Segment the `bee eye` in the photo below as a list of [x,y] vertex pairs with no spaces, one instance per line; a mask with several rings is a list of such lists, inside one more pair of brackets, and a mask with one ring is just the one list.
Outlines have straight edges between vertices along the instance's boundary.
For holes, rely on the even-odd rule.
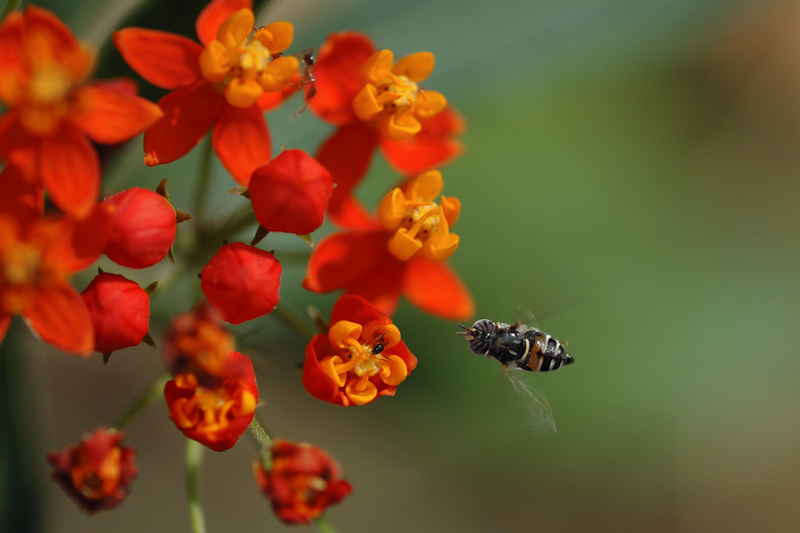
[[384,346],[381,344],[376,344],[372,350],[372,354],[375,355],[379,354],[384,350]]

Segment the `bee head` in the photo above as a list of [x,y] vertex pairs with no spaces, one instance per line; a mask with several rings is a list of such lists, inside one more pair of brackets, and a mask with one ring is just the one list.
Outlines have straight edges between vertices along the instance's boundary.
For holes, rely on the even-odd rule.
[[488,353],[491,343],[491,339],[495,332],[495,324],[491,320],[485,319],[480,319],[473,324],[472,327],[468,328],[462,324],[458,325],[466,331],[456,333],[459,335],[465,336],[469,344],[470,350],[477,354],[484,355]]

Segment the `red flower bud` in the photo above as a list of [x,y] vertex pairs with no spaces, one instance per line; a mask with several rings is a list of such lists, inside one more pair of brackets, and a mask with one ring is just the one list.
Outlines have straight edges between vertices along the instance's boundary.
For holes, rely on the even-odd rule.
[[187,438],[193,439],[215,451],[223,451],[232,447],[239,439],[253,418],[258,398],[258,393],[252,363],[246,356],[234,351],[230,356],[243,370],[242,376],[227,378],[216,387],[208,388],[200,385],[196,376],[188,373],[177,375],[174,380],[167,382],[164,391],[171,419]]
[[248,186],[248,191],[257,220],[261,226],[270,231],[286,232],[303,235],[308,234],[321,226],[333,187],[333,182],[330,172],[313,158],[301,150],[294,149],[284,151],[265,165],[254,171]]
[[113,261],[122,266],[133,268],[145,268],[153,265],[165,257],[174,243],[177,226],[176,211],[165,197],[150,190],[135,187],[115,194],[103,202],[114,206],[116,210],[114,217],[112,237],[105,249],[105,254]]
[[133,462],[135,454],[134,450],[119,445],[124,434],[103,428],[99,428],[93,434],[84,436],[80,445],[67,448],[60,452],[49,452],[46,457],[53,470],[52,477],[73,500],[89,515],[101,510],[115,508],[129,494],[131,481],[136,477],[137,470]]
[[253,471],[257,482],[262,492],[270,501],[273,509],[280,520],[287,524],[310,524],[310,520],[319,517],[329,505],[337,504],[353,490],[347,481],[340,479],[339,466],[325,451],[306,443],[297,444],[277,438],[271,448],[271,464],[267,469],[261,457],[253,462]]
[[215,256],[208,263],[201,273],[201,288],[211,305],[220,315],[222,319],[232,324],[238,324],[269,313],[273,310],[279,298],[281,266],[272,253],[242,243],[238,242],[222,246]]
[[137,345],[143,340],[149,329],[150,299],[148,293],[137,284],[121,275],[103,272],[99,274],[81,294],[94,326],[95,336],[95,350],[105,354],[121,349]]

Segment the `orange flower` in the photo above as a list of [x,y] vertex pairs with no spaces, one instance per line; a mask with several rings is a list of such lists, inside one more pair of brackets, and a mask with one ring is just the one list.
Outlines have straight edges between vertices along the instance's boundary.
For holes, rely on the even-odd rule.
[[67,352],[88,356],[94,350],[94,332],[89,314],[80,296],[68,282],[71,274],[85,268],[98,257],[106,241],[109,216],[104,207],[98,205],[89,217],[80,221],[67,216],[58,220],[47,218],[23,221],[7,214],[0,215],[0,324],[6,324],[11,315],[21,314],[36,333],[46,342]]
[[201,385],[211,388],[217,387],[222,380],[241,375],[244,371],[243,364],[250,363],[244,358],[232,356],[235,343],[232,335],[223,328],[219,316],[205,301],[190,312],[180,313],[173,318],[165,335],[163,354],[171,373],[176,376],[180,374],[193,374]]
[[344,295],[336,302],[331,315],[331,326],[327,335],[316,335],[307,346],[303,374],[303,383],[309,394],[324,401],[345,406],[356,406],[370,403],[380,396],[394,396],[397,387],[416,366],[417,360],[401,339],[400,331],[384,313],[363,298],[352,295]]
[[99,427],[93,434],[84,436],[80,445],[69,447],[60,452],[49,452],[46,459],[53,469],[52,477],[73,500],[88,514],[115,508],[126,498],[133,480],[138,473],[133,461],[136,453],[133,449],[120,445],[124,433]]
[[212,144],[222,163],[238,183],[247,186],[253,170],[267,163],[271,156],[271,142],[268,129],[262,113],[279,105],[286,95],[281,91],[295,80],[299,70],[299,61],[294,56],[280,56],[293,40],[293,26],[286,22],[277,22],[255,29],[251,0],[213,0],[203,11],[197,20],[196,29],[202,45],[182,36],[139,28],[129,28],[115,32],[113,42],[129,65],[148,81],[160,87],[174,90],[158,102],[165,116],[146,132],[144,140],[145,163],[150,166],[172,162],[186,154],[213,128]]
[[12,12],[0,26],[0,39],[4,56],[0,64],[0,99],[11,108],[0,120],[0,157],[18,166],[27,179],[44,187],[57,207],[65,212],[85,217],[90,212],[99,192],[100,174],[98,157],[90,141],[112,144],[128,140],[153,124],[163,114],[157,106],[134,95],[119,91],[115,83],[84,84],[93,64],[93,55],[79,44],[68,28],[50,12],[34,6],[28,6],[24,12]]
[[458,247],[459,237],[449,231],[460,213],[460,203],[457,199],[442,196],[440,204],[434,201],[443,188],[440,172],[434,170],[421,175],[385,196],[379,209],[378,222],[373,220],[370,227],[329,235],[316,246],[310,258],[303,286],[311,291],[323,293],[339,289],[364,297],[389,315],[393,314],[401,294],[425,311],[447,319],[460,320],[470,318],[474,313],[474,303],[469,291],[454,272],[444,263]]
[[331,35],[321,49],[314,68],[315,92],[308,106],[322,119],[339,127],[322,145],[317,157],[321,164],[330,170],[336,184],[329,206],[329,214],[332,221],[343,226],[367,228],[371,225],[369,216],[353,196],[352,192],[367,172],[376,147],[380,147],[384,156],[395,169],[406,175],[414,175],[441,165],[460,154],[462,150],[461,143],[453,138],[464,131],[464,123],[458,114],[446,106],[446,99],[439,92],[420,90],[417,83],[428,77],[433,68],[434,60],[432,53],[423,52],[403,57],[395,63],[390,50],[377,51],[365,35],[353,31]]
[[174,380],[167,382],[164,391],[171,419],[187,438],[193,439],[215,451],[223,451],[229,449],[236,443],[252,420],[258,399],[258,393],[252,364],[246,356],[234,351],[229,354],[244,371],[240,376],[227,378],[216,387],[208,388],[200,385],[195,374],[178,374]]
[[277,517],[286,524],[303,524],[310,525],[312,519],[319,517],[328,506],[341,502],[344,497],[352,491],[351,485],[345,480],[341,479],[339,466],[333,458],[323,450],[307,443],[296,443],[277,438],[268,452],[268,457],[256,459],[253,463],[253,472],[260,489],[269,500]]

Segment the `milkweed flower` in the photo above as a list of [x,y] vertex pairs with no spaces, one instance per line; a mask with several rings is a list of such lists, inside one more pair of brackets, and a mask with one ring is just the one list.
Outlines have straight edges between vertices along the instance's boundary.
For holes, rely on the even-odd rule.
[[255,170],[248,185],[248,192],[257,221],[266,230],[306,235],[317,229],[323,224],[324,217],[333,188],[333,182],[329,171],[302,150],[292,149],[283,151],[266,165]]
[[224,328],[218,315],[208,304],[204,302],[191,311],[176,315],[170,323],[165,336],[163,355],[173,376],[181,374],[193,374],[201,385],[214,388],[224,379],[241,375],[249,361],[241,357],[233,357],[235,343],[232,335]]
[[450,232],[450,227],[455,224],[460,213],[460,202],[455,198],[442,196],[440,202],[434,201],[444,188],[440,171],[432,170],[408,181],[385,196],[380,205],[377,220],[372,220],[370,227],[341,232],[326,237],[315,248],[310,257],[303,286],[314,292],[323,293],[341,289],[365,298],[389,315],[393,313],[402,294],[421,309],[446,319],[460,320],[470,318],[474,313],[474,302],[468,289],[456,274],[445,262],[456,250],[460,241],[458,236]]
[[53,469],[52,477],[73,500],[88,514],[117,507],[127,496],[131,489],[131,484],[137,474],[137,469],[134,464],[135,452],[132,448],[119,445],[123,437],[123,432],[100,428],[93,433],[85,435],[79,445],[68,447],[60,452],[51,452],[47,454],[47,461]]
[[268,129],[262,113],[279,105],[285,97],[282,90],[293,82],[299,70],[299,61],[294,56],[280,56],[292,44],[293,26],[287,22],[277,22],[255,29],[251,0],[213,0],[201,13],[196,22],[196,29],[201,45],[183,36],[140,28],[127,28],[114,33],[113,42],[128,64],[141,76],[154,85],[173,91],[162,98],[158,104],[165,114],[144,136],[145,163],[150,166],[172,162],[186,154],[212,129],[211,142],[223,165],[238,183],[246,186],[254,170],[271,159],[271,142]]
[[331,316],[331,326],[327,334],[316,335],[307,346],[303,372],[303,385],[312,396],[328,402],[345,406],[365,405],[372,402],[379,396],[394,396],[397,387],[416,366],[417,360],[401,339],[400,331],[384,313],[361,297],[345,294],[335,303]]
[[317,157],[321,164],[330,170],[336,185],[329,205],[329,214],[333,222],[348,227],[370,227],[370,218],[351,193],[367,172],[375,149],[379,147],[387,161],[397,170],[405,175],[414,175],[444,164],[461,153],[463,147],[453,136],[463,133],[464,123],[460,116],[448,107],[446,99],[438,92],[421,89],[420,85],[430,74],[434,66],[434,56],[427,52],[411,54],[394,62],[394,54],[388,50],[377,50],[365,35],[355,32],[332,34],[321,48],[314,67],[315,91],[309,102],[310,109],[325,121],[338,127],[319,149]]
[[274,439],[266,459],[260,458],[253,461],[253,471],[257,484],[264,495],[268,498],[277,517],[286,524],[310,524],[312,519],[319,517],[328,506],[340,503],[353,489],[346,480],[340,479],[340,467],[327,452],[307,443],[295,443],[281,439]]
[[221,380],[216,386],[201,386],[196,375],[189,373],[179,374],[165,385],[164,392],[170,416],[176,426],[186,437],[194,440],[216,451],[224,451],[234,446],[253,419],[258,399],[258,391],[251,361],[244,355],[234,351],[229,354],[235,365],[242,369],[242,374]]
[[0,98],[10,109],[0,120],[0,156],[8,162],[17,165],[27,179],[43,187],[60,210],[81,217],[88,215],[97,199],[100,181],[99,157],[89,141],[112,144],[128,140],[151,126],[162,114],[158,106],[134,95],[117,90],[117,83],[85,83],[93,65],[93,54],[78,42],[68,28],[52,12],[30,5],[24,11],[10,13],[0,25],[0,41],[3,51],[3,59],[0,63]]
[[232,324],[238,324],[270,313],[278,303],[279,298],[280,280],[282,268],[280,263],[271,253],[240,242],[223,245],[203,269],[200,276],[201,282],[201,289],[211,305],[219,314],[222,319]]
[[150,313],[150,295],[135,282],[117,274],[100,272],[80,295],[87,309],[93,325],[94,335],[94,350],[104,354],[109,354],[114,351],[138,345],[148,333]]
[[87,356],[94,350],[94,333],[91,319],[82,299],[68,281],[72,274],[85,268],[99,256],[108,237],[108,215],[104,207],[97,205],[88,218],[78,220],[68,215],[58,219],[47,217],[32,220],[0,213],[0,333],[4,333],[11,315],[21,314],[32,330],[46,342],[66,352]]

